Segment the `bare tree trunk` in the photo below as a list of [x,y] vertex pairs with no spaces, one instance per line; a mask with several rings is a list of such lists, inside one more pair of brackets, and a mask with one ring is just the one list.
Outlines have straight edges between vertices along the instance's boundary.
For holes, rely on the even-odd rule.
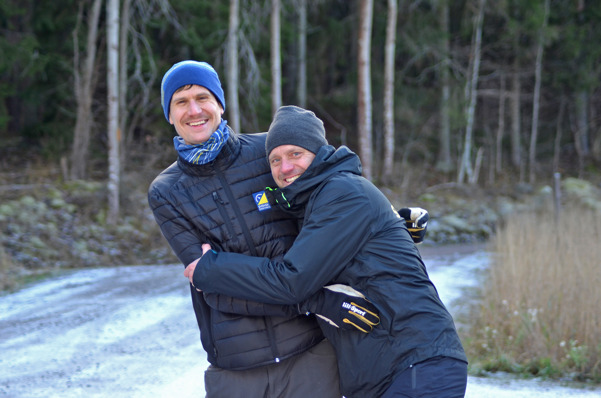
[[449,29],[449,6],[447,0],[444,0],[439,2],[441,8],[440,13],[440,19],[441,27],[444,37],[442,45],[442,50],[443,58],[440,63],[441,81],[441,92],[440,115],[441,125],[440,123],[439,150],[436,168],[444,172],[450,172],[453,168],[450,146],[451,141],[450,116],[451,111],[450,100],[450,83],[449,62],[450,52]]
[[372,104],[370,56],[371,48],[371,39],[373,12],[373,0],[360,0],[359,21],[358,50],[358,113],[359,153],[361,158],[363,169],[363,176],[371,181],[372,178]]
[[[575,134],[575,145],[579,158],[579,173],[582,173],[583,169],[585,166],[591,153],[589,141],[589,115],[589,94],[586,88],[580,88],[575,94],[575,119],[576,123]],[[579,19],[584,19],[585,7],[585,0],[579,0],[577,10],[579,14]]]
[[535,183],[536,167],[536,154],[538,130],[538,124],[540,104],[540,90],[542,78],[542,62],[545,43],[545,31],[547,23],[550,5],[549,4],[549,0],[545,0],[544,7],[544,17],[542,25],[540,29],[536,55],[535,72],[535,81],[533,101],[533,106],[532,121],[529,154],[529,183]]
[[229,25],[227,49],[227,58],[226,69],[228,85],[227,86],[228,98],[227,102],[228,114],[228,122],[235,132],[241,133],[240,118],[240,109],[238,93],[239,81],[238,43],[239,19],[239,0],[230,0],[229,21]]
[[107,120],[109,151],[108,206],[107,224],[116,224],[119,214],[119,191],[120,173],[119,150],[120,135],[119,124],[119,102],[118,98],[119,90],[119,7],[119,0],[108,0],[106,5],[107,13],[107,86],[108,90],[107,99],[108,105]]
[[580,90],[574,94],[574,119],[573,123],[574,139],[574,143],[577,155],[578,155],[578,167],[579,175],[580,177],[585,164],[588,151],[588,144],[587,140],[588,132],[588,121],[587,108],[588,98],[587,94],[584,90]]
[[76,27],[73,32],[74,48],[74,86],[75,98],[77,103],[76,120],[71,158],[71,165],[69,175],[70,179],[81,179],[85,178],[89,147],[89,143],[93,121],[93,115],[91,110],[93,93],[94,92],[93,75],[97,49],[98,29],[102,0],[94,0],[91,11],[88,15],[86,24],[88,28],[86,46],[86,58],[83,67],[80,65],[79,54],[79,43],[78,36],[84,12],[83,7],[83,3],[80,3]]
[[553,170],[555,174],[559,172],[560,159],[561,145],[561,141],[563,129],[563,123],[566,104],[565,97],[563,93],[560,99],[559,110],[556,127],[556,134],[554,142]]
[[504,134],[505,126],[505,119],[506,85],[506,78],[503,72],[500,77],[500,92],[499,97],[498,120],[498,125],[496,137],[496,142],[495,169],[496,173],[501,173],[502,169],[502,142]]
[[589,121],[590,119],[589,128],[590,135],[589,137],[590,141],[590,145],[591,155],[594,161],[601,161],[601,132],[600,123],[597,106],[595,105],[594,101],[589,101]]
[[395,59],[396,33],[397,16],[398,8],[397,0],[388,0],[388,8],[386,32],[384,81],[384,143],[383,180],[389,183],[392,179],[394,164],[395,136],[394,117]]
[[589,101],[589,95],[585,89],[581,89],[575,94],[575,121],[576,125],[574,131],[575,145],[579,158],[580,172],[585,165],[590,154],[589,135],[589,117],[588,113]]
[[298,41],[298,70],[297,93],[298,106],[305,108],[307,103],[307,87],[306,64],[306,48],[307,26],[307,0],[298,0],[298,22],[299,26]]
[[473,48],[473,61],[471,71],[471,76],[466,85],[465,96],[470,101],[466,113],[466,129],[464,143],[463,153],[460,165],[457,182],[462,184],[467,173],[469,184],[475,184],[476,182],[473,177],[473,170],[471,164],[471,150],[475,110],[477,99],[477,87],[479,75],[479,70],[481,54],[482,31],[484,11],[486,0],[480,0],[475,25]]
[[272,113],[273,115],[282,104],[281,71],[280,37],[280,0],[271,0],[272,9],[271,12],[271,62],[272,82],[272,86],[271,90],[272,94]]
[[121,16],[121,21],[119,41],[119,121],[119,127],[122,132],[125,132],[127,121],[127,114],[126,110],[128,90],[127,91],[128,67],[128,38],[130,23],[130,16],[131,0],[124,0],[122,5]]
[[128,79],[128,42],[130,22],[130,16],[131,0],[124,0],[122,5],[121,16],[121,21],[119,43],[119,83],[118,87],[119,91],[118,98],[119,104],[118,108],[119,122],[119,130],[122,135],[120,157],[120,164],[125,165],[125,154],[128,147],[125,143],[131,140],[130,134],[128,134],[127,125],[128,111],[127,113]]
[[510,96],[511,100],[511,116],[512,120],[511,133],[511,157],[512,165],[518,169],[521,165],[521,154],[522,150],[521,139],[521,85],[519,61],[516,55],[514,63],[514,68],[512,78],[512,91]]

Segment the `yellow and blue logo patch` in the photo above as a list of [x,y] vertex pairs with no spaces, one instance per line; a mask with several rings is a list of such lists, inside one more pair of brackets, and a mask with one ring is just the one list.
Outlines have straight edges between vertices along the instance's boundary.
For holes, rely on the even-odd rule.
[[261,192],[253,193],[252,195],[256,205],[259,211],[263,211],[271,209],[268,199],[266,195],[265,191],[259,191]]

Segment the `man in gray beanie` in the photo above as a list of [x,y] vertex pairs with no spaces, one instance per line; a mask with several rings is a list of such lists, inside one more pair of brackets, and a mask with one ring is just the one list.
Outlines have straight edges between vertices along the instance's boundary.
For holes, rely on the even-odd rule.
[[185,273],[193,285],[207,293],[218,293],[274,304],[287,305],[300,302],[323,287],[369,298],[379,315],[376,319],[362,309],[357,309],[373,323],[370,333],[345,332],[339,322],[335,329],[327,319],[319,321],[323,331],[336,350],[342,392],[346,397],[359,398],[430,397],[461,398],[465,394],[467,379],[467,360],[452,317],[439,297],[405,222],[380,190],[361,175],[361,163],[358,156],[345,146],[336,148],[326,143],[323,124],[312,112],[294,107],[284,107],[278,110],[268,132],[266,148],[273,177],[278,187],[270,190],[274,205],[298,219],[302,226],[292,246],[282,259],[251,256],[232,253],[209,244],[203,245],[203,257],[188,266]]
[[268,159],[275,182],[281,188],[294,182],[306,169],[312,162],[320,148],[328,144],[325,135],[325,129],[322,121],[311,111],[294,106],[283,106],[277,110],[268,132],[265,146]]
[[[274,185],[265,156],[266,133],[237,135],[222,117],[225,110],[224,93],[217,73],[209,63],[187,60],[176,64],[165,73],[161,86],[161,102],[166,120],[175,127],[174,145],[178,156],[176,161],[155,178],[148,190],[148,201],[160,230],[183,265],[187,265],[201,257],[203,242],[225,251],[277,258],[281,258],[291,245],[298,231],[297,221],[281,210],[264,206],[265,187]],[[315,316],[305,314],[335,311],[331,318],[342,312],[340,306],[350,300],[346,294],[328,295],[325,303],[322,296],[289,306],[272,306],[216,294],[205,294],[190,285],[193,306],[200,332],[200,338],[210,364],[203,378],[207,398],[226,397],[230,398],[267,397],[304,398],[310,396],[325,398],[341,398],[335,352],[316,323]]]
[[[313,160],[313,155],[317,153],[322,146],[328,145],[325,135],[324,123],[312,111],[294,106],[283,106],[277,110],[269,129],[266,141],[266,153],[269,158],[273,150],[281,146],[287,147],[278,149],[278,153],[287,148],[292,153],[296,153],[292,146],[298,146],[311,152],[298,157],[306,162],[305,168],[300,168],[299,161],[296,161],[296,171],[292,170],[292,179],[286,175],[291,172],[282,174],[280,165],[276,168],[273,159],[270,163],[274,179],[279,187],[284,187],[296,179],[294,176],[299,176]],[[418,207],[405,207],[398,210],[399,215],[406,221],[406,225],[415,243],[422,243],[425,237],[429,215],[426,210]]]

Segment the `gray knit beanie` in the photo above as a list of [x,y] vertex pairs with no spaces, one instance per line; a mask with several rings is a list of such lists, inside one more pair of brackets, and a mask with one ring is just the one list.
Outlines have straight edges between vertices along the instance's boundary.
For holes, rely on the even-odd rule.
[[323,122],[311,111],[295,106],[282,106],[276,112],[273,120],[269,128],[265,144],[267,157],[274,148],[283,145],[295,145],[306,149],[315,154],[316,154],[321,146],[328,145],[325,135],[325,130]]

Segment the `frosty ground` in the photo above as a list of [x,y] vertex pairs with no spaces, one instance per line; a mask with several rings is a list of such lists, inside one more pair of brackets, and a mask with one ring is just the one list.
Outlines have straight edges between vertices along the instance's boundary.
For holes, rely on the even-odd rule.
[[[189,296],[188,285],[181,265],[163,266],[135,266],[72,271],[28,287],[18,292],[0,297],[0,397],[31,398],[109,397],[113,398],[130,397],[204,397],[203,373],[207,366],[206,356],[201,346]],[[476,275],[488,265],[489,256],[483,249],[474,250],[458,246],[442,250],[422,249],[428,269],[442,299],[455,314],[465,309],[465,296],[477,282]],[[580,389],[536,380],[517,380],[507,375],[487,378],[469,377],[467,398],[601,397],[601,390]]]

